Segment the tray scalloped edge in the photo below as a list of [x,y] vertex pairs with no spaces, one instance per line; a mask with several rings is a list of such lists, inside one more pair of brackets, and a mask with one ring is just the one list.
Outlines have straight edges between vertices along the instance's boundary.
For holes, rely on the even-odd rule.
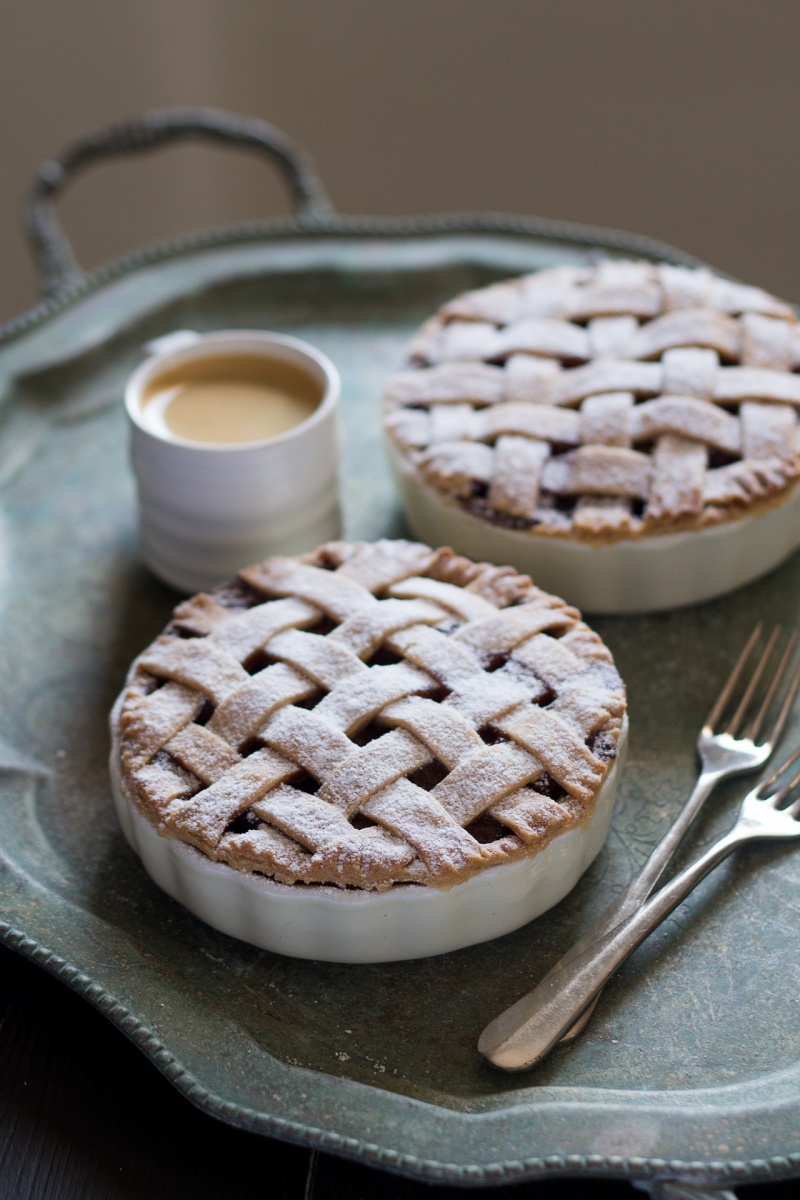
[[460,1164],[425,1158],[279,1117],[273,1117],[222,1099],[196,1080],[145,1024],[116,997],[67,960],[5,922],[0,922],[0,940],[51,974],[87,1000],[133,1042],[183,1096],[207,1114],[242,1129],[331,1152],[404,1175],[428,1181],[473,1186],[526,1181],[562,1173],[580,1173],[638,1180],[677,1179],[706,1186],[772,1181],[800,1172],[800,1153],[743,1161],[692,1161],[612,1155],[551,1155],[483,1164]]

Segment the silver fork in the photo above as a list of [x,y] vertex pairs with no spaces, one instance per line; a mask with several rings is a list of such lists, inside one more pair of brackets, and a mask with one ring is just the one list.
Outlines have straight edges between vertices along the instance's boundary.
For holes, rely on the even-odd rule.
[[[760,622],[755,628],[713,706],[698,737],[697,748],[701,761],[701,770],[693,790],[677,817],[643,866],[619,897],[612,902],[544,978],[544,982],[641,908],[656,887],[705,801],[719,782],[731,776],[755,770],[766,762],[780,737],[800,682],[800,667],[787,677],[788,668],[795,648],[797,633],[791,634],[760,704],[755,704],[754,699],[778,640],[780,628],[774,628],[760,655],[756,652],[763,628]],[[514,1035],[509,1015],[517,1009],[515,1004],[486,1028],[478,1043],[478,1050],[498,1066],[496,1055],[503,1057],[498,1040],[500,1023],[507,1037]],[[577,1036],[588,1022],[598,997],[585,1008],[578,1020],[564,1032],[564,1041]],[[720,727],[724,714],[731,709],[741,687],[741,694],[729,719]]]
[[[715,866],[743,844],[768,839],[800,839],[800,798],[783,807],[800,781],[800,769],[771,793],[767,791],[799,761],[800,748],[769,777],[746,795],[733,828],[659,890],[638,912],[547,978],[537,989],[507,1011],[483,1033],[483,1053],[497,1065],[513,1071],[532,1066],[547,1054],[620,966]],[[489,1040],[490,1031],[494,1031],[495,1043]],[[513,1032],[509,1038],[504,1021]]]
[[[755,628],[713,706],[698,736],[697,749],[701,762],[701,770],[693,790],[680,813],[627,888],[596,920],[565,957],[555,964],[554,971],[636,911],[653,892],[707,798],[722,779],[756,770],[767,762],[779,739],[800,682],[800,666],[786,682],[779,706],[769,730],[764,729],[795,648],[797,633],[791,635],[760,705],[754,705],[753,701],[780,634],[780,626],[774,627],[745,684],[743,678],[746,666],[758,644],[763,629],[761,622]],[[591,1017],[598,996],[564,1036],[564,1040],[570,1040],[579,1035]],[[741,683],[743,689],[737,705],[721,730],[719,725]]]

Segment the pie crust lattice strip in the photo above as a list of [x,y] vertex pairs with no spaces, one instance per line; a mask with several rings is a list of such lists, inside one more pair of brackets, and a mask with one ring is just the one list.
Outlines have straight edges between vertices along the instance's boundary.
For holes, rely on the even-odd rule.
[[759,289],[724,280],[708,270],[611,260],[591,266],[563,266],[463,294],[445,305],[419,332],[409,351],[409,368],[391,378],[386,389],[385,422],[389,439],[424,484],[452,503],[493,524],[546,536],[610,542],[670,530],[708,527],[781,500],[799,475],[800,326],[792,308]]
[[526,857],[588,817],[617,752],[625,711],[624,690],[607,648],[573,610],[509,568],[484,565],[412,542],[333,543],[299,559],[274,558],[247,569],[230,585],[180,604],[167,631],[136,659],[115,711],[113,763],[123,794],[163,836],[187,842],[214,860],[285,883],[325,884],[381,890],[403,882],[449,887],[490,866]]

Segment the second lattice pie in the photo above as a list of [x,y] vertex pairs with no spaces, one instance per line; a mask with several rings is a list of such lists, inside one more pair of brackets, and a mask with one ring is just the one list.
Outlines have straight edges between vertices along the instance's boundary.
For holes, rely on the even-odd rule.
[[792,308],[758,289],[727,281],[707,270],[610,260],[595,266],[564,266],[464,294],[448,303],[424,326],[410,347],[408,367],[387,383],[385,420],[391,456],[415,532],[429,540],[447,542],[463,552],[513,563],[588,611],[644,610],[694,602],[737,586],[775,565],[800,542],[798,409],[800,405],[800,327]]

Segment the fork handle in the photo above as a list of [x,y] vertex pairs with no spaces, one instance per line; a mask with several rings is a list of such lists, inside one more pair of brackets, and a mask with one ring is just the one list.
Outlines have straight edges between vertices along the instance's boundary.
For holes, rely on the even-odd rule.
[[[692,792],[674,821],[641,868],[628,884],[622,893],[611,902],[562,957],[557,961],[544,978],[544,982],[638,911],[654,890],[703,804],[725,772],[704,771],[699,777]],[[591,1013],[590,1008],[565,1036],[570,1039],[580,1033]]]
[[709,872],[741,844],[754,838],[754,834],[734,828],[676,876],[623,923],[549,974],[538,987],[518,1001],[487,1026],[478,1043],[479,1052],[496,1066],[508,1071],[521,1071],[540,1061],[571,1027],[618,968]]

